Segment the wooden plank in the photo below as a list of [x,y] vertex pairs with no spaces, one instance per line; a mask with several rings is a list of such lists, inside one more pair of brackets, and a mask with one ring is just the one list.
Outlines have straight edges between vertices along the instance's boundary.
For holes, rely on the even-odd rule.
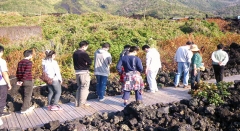
[[68,114],[72,116],[73,119],[80,117],[81,117],[81,114],[80,114],[74,109],[69,106],[70,105],[65,104],[61,104],[61,107],[65,109],[68,113]]
[[170,96],[174,96],[172,97],[176,98],[180,100],[183,99],[190,99],[191,97],[192,96],[188,94],[188,90],[190,89],[179,88],[167,87],[168,88],[164,88],[160,90],[163,94]]
[[67,103],[71,106],[70,107],[74,109],[80,114],[84,117],[85,116],[92,115],[94,110],[95,113],[96,110],[89,106],[90,107],[80,107],[82,106],[78,107],[77,106],[76,108],[74,103]]
[[15,114],[15,112],[11,112],[11,114],[12,115],[8,116],[5,117],[8,123],[9,128],[21,128],[21,127]]
[[23,116],[23,119],[25,119],[28,126],[29,127],[33,127],[32,123],[28,118],[26,114],[27,113],[23,114],[19,114]]
[[64,118],[63,120],[64,117],[59,116],[58,113],[57,113],[54,111],[48,111],[47,108],[43,108],[43,110],[44,110],[47,115],[48,113],[48,115],[51,119],[52,121],[59,120],[60,122],[64,122]]
[[51,117],[44,111],[44,108],[37,108],[35,109],[34,110],[34,111],[38,116],[40,120],[41,120],[43,124],[50,122],[48,121],[53,121]]
[[176,98],[170,97],[169,96],[164,94],[160,91],[159,91],[155,93],[150,93],[144,92],[143,97],[143,104],[148,105],[146,106],[151,105],[162,102],[165,103],[167,103],[171,101],[177,100]]
[[106,100],[103,102],[109,105],[107,106],[110,106],[114,108],[119,111],[123,110],[123,107],[120,105],[123,104],[119,102],[111,97],[106,97]]
[[92,107],[92,105],[89,106],[85,107],[86,106],[81,107],[85,110],[86,110],[92,114],[96,113],[98,111],[96,110]]
[[40,127],[44,125],[44,124],[40,119],[35,111],[34,112],[35,108],[32,112],[26,113],[26,114],[28,118],[32,123],[32,126],[35,127]]
[[[73,106],[70,107],[74,108],[73,107],[77,109],[75,110],[81,110],[83,112],[83,116],[87,115],[88,116],[93,114],[99,111],[95,109],[91,106],[93,105],[87,106],[85,106],[75,107],[73,103],[72,102]],[[88,100],[87,103],[89,102]]]
[[65,122],[67,120],[71,120],[75,118],[75,113],[74,115],[70,115],[71,111],[72,110],[69,110],[67,106],[63,106],[66,104],[60,104],[62,105],[58,105],[60,106],[64,109],[61,111],[55,111],[60,115],[65,116],[66,120],[65,118]]
[[35,120],[34,118],[33,120],[32,116],[31,118],[32,112],[30,113],[31,112],[25,114],[27,118],[28,118],[32,125],[31,126],[31,127],[35,127],[37,124]]
[[63,119],[58,121],[62,122],[65,122],[66,120],[70,120],[73,118],[66,112],[68,111],[65,111],[64,109],[60,111],[50,111],[53,112],[56,114],[58,114],[58,116],[59,116]]
[[93,100],[94,103],[98,106],[103,107],[101,108],[105,109],[105,112],[114,112],[118,111],[118,110],[109,105],[105,103],[104,102],[105,101],[107,101],[107,98],[102,102],[99,102],[95,100],[96,101]]
[[5,117],[1,117],[2,121],[3,121],[3,125],[1,127],[0,125],[0,129],[7,128],[9,128],[8,123]]
[[91,108],[92,106],[98,113],[102,113],[106,111],[103,111],[106,109],[102,108],[104,107],[98,106],[91,100],[90,100],[87,102],[91,104]]
[[15,114],[19,122],[21,129],[24,130],[29,127],[29,123],[28,125],[27,120],[22,116],[24,115],[19,112],[15,112],[17,113]]
[[156,103],[160,100],[162,96],[160,98],[160,94],[159,96],[158,92],[154,93],[145,93],[143,94],[144,96],[143,100],[144,104],[149,105],[155,104]]

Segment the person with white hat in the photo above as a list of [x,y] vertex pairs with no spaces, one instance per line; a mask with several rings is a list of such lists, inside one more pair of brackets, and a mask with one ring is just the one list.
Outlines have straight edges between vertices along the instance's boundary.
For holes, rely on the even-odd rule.
[[191,48],[192,53],[193,51],[193,56],[191,60],[191,68],[192,66],[191,70],[192,68],[191,73],[191,88],[192,90],[196,90],[197,88],[195,84],[195,80],[196,81],[198,85],[200,81],[200,68],[202,65],[202,56],[200,55],[198,46],[195,44],[193,44]]

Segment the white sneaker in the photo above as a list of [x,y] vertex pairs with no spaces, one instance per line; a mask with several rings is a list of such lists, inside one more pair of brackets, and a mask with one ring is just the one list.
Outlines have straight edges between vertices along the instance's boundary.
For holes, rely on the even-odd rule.
[[21,111],[22,115],[23,114],[33,111],[33,109],[36,107],[32,106],[31,107],[24,111]]
[[105,100],[105,97],[104,96],[103,98],[98,100],[101,102]]
[[158,92],[160,90],[156,89],[155,88],[155,92]]
[[1,118],[0,119],[0,126],[3,125],[3,122]]

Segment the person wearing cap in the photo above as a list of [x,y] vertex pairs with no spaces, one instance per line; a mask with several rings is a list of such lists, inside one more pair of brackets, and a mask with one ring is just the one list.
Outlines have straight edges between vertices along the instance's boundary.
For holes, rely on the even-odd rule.
[[223,46],[224,48],[223,44],[218,44],[217,47],[218,50],[213,52],[211,56],[213,68],[214,70],[216,82],[219,83],[221,81],[223,81],[224,68],[228,61],[229,61],[229,57],[227,53],[228,52],[223,51]]
[[174,57],[174,61],[177,62],[177,72],[175,78],[175,83],[174,81],[175,88],[179,87],[179,82],[182,74],[183,72],[183,82],[184,88],[187,88],[188,87],[189,73],[189,69],[191,61],[192,55],[193,55],[191,50],[190,50],[192,43],[193,42],[188,41],[185,46],[182,46],[178,48],[176,53]]
[[198,46],[195,44],[193,44],[191,48],[192,53],[193,51],[193,56],[191,60],[191,70],[192,68],[191,73],[191,88],[192,90],[196,90],[198,88],[195,85],[195,81],[196,81],[198,85],[200,81],[200,68],[202,64],[202,58],[200,54]]

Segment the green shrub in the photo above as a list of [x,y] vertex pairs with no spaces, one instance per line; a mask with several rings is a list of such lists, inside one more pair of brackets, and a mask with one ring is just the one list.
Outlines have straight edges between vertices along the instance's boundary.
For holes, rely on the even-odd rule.
[[200,89],[195,90],[191,90],[190,93],[194,98],[205,99],[206,99],[209,104],[213,104],[217,106],[224,103],[224,98],[229,96],[230,94],[227,89],[232,85],[233,85],[233,82],[226,82],[222,81],[215,85],[214,83],[208,83],[204,82],[200,83],[199,88]]

